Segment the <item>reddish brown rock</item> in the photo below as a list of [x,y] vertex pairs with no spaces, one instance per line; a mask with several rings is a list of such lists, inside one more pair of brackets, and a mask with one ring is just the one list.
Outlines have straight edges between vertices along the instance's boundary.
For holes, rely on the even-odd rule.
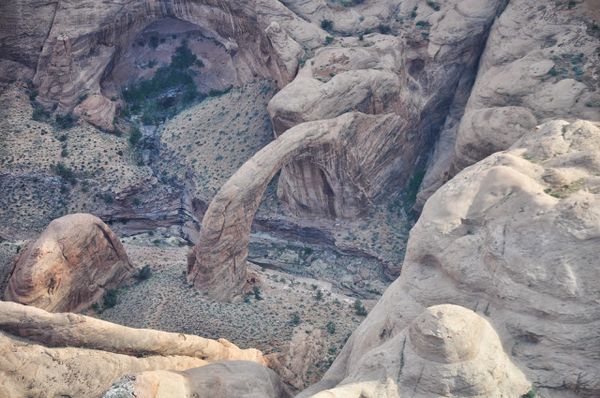
[[116,286],[133,272],[133,267],[130,263],[122,245],[117,236],[98,218],[89,214],[71,214],[52,221],[37,240],[27,245],[17,258],[5,294],[6,299],[41,308],[53,312],[77,311],[88,307],[99,299],[106,290]]

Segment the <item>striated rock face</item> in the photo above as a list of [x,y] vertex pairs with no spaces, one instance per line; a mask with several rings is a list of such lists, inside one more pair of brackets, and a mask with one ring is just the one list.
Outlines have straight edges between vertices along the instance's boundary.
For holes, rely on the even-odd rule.
[[339,184],[352,180],[352,184],[343,185],[339,188],[352,193],[343,203],[329,203],[332,209],[356,208],[361,200],[366,204],[377,191],[377,187],[392,180],[394,176],[389,174],[389,162],[393,160],[392,154],[400,148],[393,144],[391,137],[398,136],[402,123],[397,115],[375,116],[358,113],[348,113],[334,119],[303,123],[291,129],[266,146],[248,161],[224,184],[209,206],[204,216],[198,242],[188,257],[188,281],[212,297],[220,299],[229,299],[243,291],[247,278],[245,261],[247,256],[250,230],[253,218],[265,190],[272,177],[286,164],[293,160],[301,160],[320,152],[330,154],[329,158],[339,162],[340,175]]
[[[388,28],[405,34],[396,36],[372,34],[366,36],[342,38],[318,50],[300,71],[297,77],[272,98],[268,108],[277,134],[283,134],[289,128],[302,122],[332,118],[353,110],[382,116],[393,113],[399,116],[396,133],[387,144],[400,146],[400,150],[390,155],[386,172],[396,177],[394,184],[376,185],[377,197],[401,190],[420,164],[435,139],[454,100],[456,88],[466,84],[460,82],[474,70],[490,24],[505,3],[491,0],[482,2],[453,1],[439,4],[436,10],[426,5],[411,7],[398,5],[396,22]],[[338,218],[350,218],[367,210],[364,203],[338,210],[338,206],[331,208],[330,203],[341,203],[353,197],[355,190],[346,190],[345,186],[352,186],[352,181],[339,182],[344,172],[334,155],[315,150],[312,155],[290,163],[283,168],[279,181],[278,195],[295,215],[302,216]],[[312,9],[307,2],[287,2],[289,6],[309,18],[327,18],[330,11],[334,26],[348,32],[357,31],[367,14],[374,13],[380,22],[390,17],[391,3],[386,13],[386,2],[373,3],[342,11],[328,10],[325,3]],[[365,13],[358,18],[356,12]],[[365,24],[373,24],[372,19]]]
[[[518,397],[530,390],[530,384],[520,370],[509,360],[495,331],[486,320],[471,310],[455,305],[444,304],[427,308],[406,328],[392,338],[373,347],[359,359],[339,386],[311,396],[318,398],[357,398],[365,396],[391,397]],[[310,389],[300,395],[309,397]]]
[[[94,96],[76,111],[90,122],[100,127],[112,129],[116,106],[111,98],[115,88],[109,86],[112,69],[129,45],[144,28],[156,21],[167,18],[174,18],[192,23],[212,33],[213,39],[229,52],[235,68],[235,79],[230,83],[245,83],[259,76],[275,78],[282,86],[293,77],[297,61],[292,58],[299,56],[298,43],[312,49],[323,41],[325,33],[316,26],[302,20],[275,0],[255,0],[243,3],[206,0],[197,0],[157,2],[148,0],[122,1],[108,3],[64,1],[57,5],[46,5],[34,0],[23,0],[2,6],[3,15],[7,15],[7,23],[0,28],[0,48],[5,60],[0,66],[12,75],[14,61],[35,69],[33,82],[39,92],[38,101],[48,109],[56,107],[59,114],[73,111],[83,95]],[[285,29],[270,26],[272,22],[281,24]],[[33,29],[22,21],[32,22]]]
[[[397,339],[410,324],[408,347],[414,342],[413,332],[425,307],[443,303],[457,304],[471,309],[486,318],[499,335],[502,345],[513,361],[544,396],[596,396],[600,394],[600,368],[598,361],[600,314],[600,292],[596,287],[600,274],[597,258],[600,235],[600,182],[597,176],[600,171],[600,125],[584,121],[570,122],[555,120],[530,131],[508,151],[497,153],[464,170],[441,188],[427,201],[421,217],[411,232],[401,276],[387,289],[379,302],[351,337],[322,382],[309,392],[330,388],[348,378],[356,378],[371,351],[398,343]],[[467,339],[476,345],[479,338],[474,334]],[[397,356],[390,362],[390,369],[397,365]],[[412,366],[410,359],[404,356],[405,366]],[[461,353],[441,350],[458,357]],[[435,341],[434,336],[421,340]],[[402,385],[402,377],[394,382]]]
[[228,398],[246,397],[253,398],[287,398],[291,396],[275,372],[265,367],[252,362],[242,361],[224,361],[184,371],[150,371],[126,377],[110,388],[102,397],[107,398],[124,398],[133,397],[155,398],[188,397],[209,398],[213,397]]
[[0,301],[0,354],[4,360],[0,362],[0,395],[14,397],[82,396],[98,397],[124,375],[152,370],[165,369],[180,371],[204,365],[210,362],[225,360],[239,360],[250,361],[261,370],[266,361],[261,352],[254,349],[243,350],[224,339],[216,341],[196,336],[145,329],[135,329],[72,313],[52,314],[40,309],[15,303]]
[[492,28],[480,62],[476,80],[460,122],[448,124],[441,135],[447,139],[439,144],[439,156],[435,157],[424,181],[418,203],[421,207],[429,196],[447,180],[464,168],[495,152],[507,149],[536,124],[555,118],[578,118],[600,121],[600,101],[598,69],[600,58],[597,47],[600,34],[596,27],[600,19],[600,8],[597,1],[590,0],[569,4],[561,4],[549,0],[532,3],[526,0],[516,0],[509,3]]
[[6,299],[56,312],[67,311],[78,311],[88,307],[102,297],[105,290],[116,286],[134,271],[119,239],[99,218],[89,214],[71,214],[52,221],[36,241],[30,243],[17,257],[5,294]]

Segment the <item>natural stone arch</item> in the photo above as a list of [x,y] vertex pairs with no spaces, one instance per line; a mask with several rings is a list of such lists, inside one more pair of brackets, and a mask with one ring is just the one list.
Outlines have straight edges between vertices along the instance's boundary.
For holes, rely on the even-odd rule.
[[[162,19],[173,18],[202,27],[214,34],[214,38],[231,53],[236,72],[236,78],[231,84],[242,84],[253,80],[258,76],[275,79],[281,88],[293,78],[302,52],[301,45],[311,49],[321,43],[326,33],[317,27],[300,19],[275,0],[242,2],[207,0],[160,1],[150,0],[136,0],[121,4],[117,2],[100,6],[89,5],[77,11],[85,13],[85,24],[79,14],[68,7],[60,7],[55,10],[54,22],[50,28],[38,58],[33,82],[39,94],[37,100],[43,106],[63,114],[73,111],[83,93],[87,95],[82,107],[95,114],[82,113],[85,119],[99,126],[111,130],[117,106],[115,101],[107,97],[102,84],[123,52],[141,31],[153,23]],[[285,31],[278,28],[278,22],[286,24],[289,29]]]
[[[402,168],[389,166],[396,161],[395,155],[404,140],[405,122],[396,114],[374,115],[352,112],[336,118],[304,123],[292,128],[259,151],[238,170],[223,186],[211,202],[204,216],[198,242],[188,256],[188,281],[215,299],[229,299],[243,291],[247,276],[246,262],[250,232],[253,219],[267,185],[278,171],[287,163],[309,157],[321,160],[319,167],[329,184],[342,184],[339,188],[348,192],[365,206],[371,202],[377,194],[381,185],[389,183],[398,177],[391,169],[402,172]],[[328,175],[332,169],[339,175]],[[329,167],[328,162],[335,162],[335,167]]]

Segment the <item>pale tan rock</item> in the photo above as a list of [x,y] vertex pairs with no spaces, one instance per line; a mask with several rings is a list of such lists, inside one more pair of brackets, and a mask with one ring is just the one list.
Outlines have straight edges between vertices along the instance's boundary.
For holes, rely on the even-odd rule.
[[277,22],[271,22],[265,31],[279,59],[283,64],[282,71],[286,71],[286,82],[291,81],[296,74],[300,59],[303,55],[304,51],[300,45],[293,39],[287,33]]
[[[386,291],[379,302],[352,336],[320,384],[313,387],[310,393],[335,386],[358,371],[368,353],[394,341],[428,306],[451,303],[470,308],[487,319],[498,335],[505,352],[545,397],[600,395],[600,364],[598,360],[600,309],[597,304],[600,296],[596,281],[600,278],[597,256],[600,233],[600,181],[597,176],[600,170],[600,125],[584,121],[568,122],[557,119],[529,132],[508,151],[497,153],[464,170],[443,186],[427,201],[420,219],[412,230],[401,275]],[[385,388],[379,380],[373,388]],[[406,357],[405,366],[412,366]]]
[[164,356],[186,356],[210,361],[227,360],[246,360],[265,365],[266,361],[261,352],[255,349],[241,349],[225,339],[213,340],[197,336],[166,332],[149,329],[135,329],[86,316],[69,313],[54,314],[35,307],[22,305],[17,303],[0,301],[0,329],[42,344],[53,346],[69,346],[94,349],[110,352],[139,356],[150,354]]
[[325,351],[323,331],[312,327],[300,326],[295,328],[292,338],[287,349],[280,353],[269,355],[269,359],[270,367],[276,371],[286,383],[291,385],[298,390],[302,390],[318,380],[311,376],[308,372],[311,366],[322,360],[325,356]]
[[[38,308],[0,300],[0,396],[13,397],[83,396],[90,397],[99,397],[114,383],[126,375],[155,370],[183,371],[221,360],[238,360],[249,361],[257,366],[247,365],[253,369],[263,369],[266,360],[260,351],[253,349],[241,349],[224,339],[217,341],[196,336],[145,329],[134,329],[90,317],[69,313],[53,314]],[[273,373],[266,370],[256,370],[257,375]],[[274,384],[277,376],[270,376]],[[178,387],[172,383],[169,388]]]
[[5,295],[6,299],[56,312],[65,311],[78,311],[88,307],[102,297],[106,290],[115,287],[133,272],[133,267],[130,263],[119,239],[99,218],[89,214],[71,214],[52,221],[36,241],[30,243],[20,252],[9,280]]
[[[588,0],[568,4],[546,0],[533,3],[526,0],[510,1],[491,29],[479,66],[476,79],[453,145],[445,145],[445,154],[434,161],[430,168],[422,186],[418,201],[418,207],[445,182],[459,171],[496,151],[507,149],[521,137],[531,123],[539,123],[558,118],[577,118],[600,121],[600,97],[595,66],[599,61],[597,49],[598,35],[592,27],[600,22],[600,8],[596,0]],[[481,115],[490,112],[494,115],[490,122],[494,125],[491,130]],[[441,137],[448,134],[442,130]]]
[[[357,363],[348,376],[337,387],[312,395],[316,398],[342,397],[347,398],[368,396],[391,397],[518,397],[530,390],[530,384],[520,370],[509,360],[495,331],[486,320],[472,311],[459,306],[446,304],[427,308],[406,328],[389,340],[367,352]],[[301,396],[308,396],[305,391]]]
[[286,398],[291,396],[275,372],[265,367],[252,362],[242,361],[223,361],[184,371],[150,371],[126,377],[110,388],[102,397],[107,398],[124,398],[128,397],[161,398],[178,398],[187,397],[210,398],[214,397],[227,398],[247,397],[252,398]]
[[149,356],[139,357],[86,348],[66,347],[48,347],[20,339],[0,331],[0,388],[0,397],[23,398],[27,397],[38,398],[67,396],[76,397],[100,397],[111,385],[125,374],[161,369],[183,370],[200,366],[207,363],[198,358],[179,356]]
[[95,94],[88,97],[80,104],[75,107],[73,113],[78,116],[84,117],[88,122],[102,129],[110,131],[114,130],[114,120],[116,112],[116,103],[103,96],[98,94]]

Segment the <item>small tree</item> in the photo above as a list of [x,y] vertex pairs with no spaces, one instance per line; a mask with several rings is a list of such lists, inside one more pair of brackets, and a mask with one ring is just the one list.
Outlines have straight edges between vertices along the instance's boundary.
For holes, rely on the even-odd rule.
[[296,326],[300,324],[301,323],[301,319],[298,313],[296,312],[291,315],[290,323],[294,326]]
[[114,307],[118,302],[118,294],[116,289],[111,289],[107,290],[104,296],[103,302],[103,306],[105,309]]
[[366,316],[368,313],[361,300],[357,299],[354,303],[353,307],[354,307],[356,314],[360,316]]
[[139,281],[143,281],[148,279],[151,277],[152,273],[152,271],[149,265],[146,265],[140,269],[137,273],[136,275],[136,279]]
[[315,297],[316,301],[321,301],[323,298],[323,294],[321,290],[319,290],[321,289],[317,290]]
[[336,331],[336,327],[333,321],[329,321],[326,325],[326,328],[329,334],[334,335]]
[[258,286],[254,286],[253,289],[253,293],[256,300],[262,300],[261,292],[259,287]]
[[333,23],[332,21],[327,19],[323,19],[320,23],[321,28],[327,31],[331,30],[333,27]]

